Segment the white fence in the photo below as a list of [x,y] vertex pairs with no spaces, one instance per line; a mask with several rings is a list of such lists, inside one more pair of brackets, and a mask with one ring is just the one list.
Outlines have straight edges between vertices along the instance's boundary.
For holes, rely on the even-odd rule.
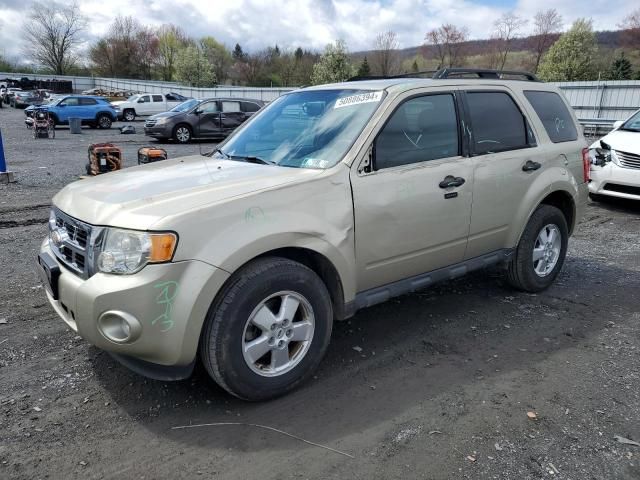
[[[236,98],[251,98],[266,101],[271,101],[294,88],[271,88],[222,86],[215,88],[197,88],[187,87],[174,82],[122,79],[98,77],[58,76],[0,72],[0,78],[19,78],[24,77],[42,79],[55,79],[72,81],[74,91],[78,92],[96,87],[112,90],[125,90],[150,93],[166,93],[171,91],[195,98],[229,97]],[[561,88],[576,112],[577,117],[581,120],[599,120],[603,122],[626,119],[633,111],[640,109],[640,81],[594,81],[590,82],[555,82]]]

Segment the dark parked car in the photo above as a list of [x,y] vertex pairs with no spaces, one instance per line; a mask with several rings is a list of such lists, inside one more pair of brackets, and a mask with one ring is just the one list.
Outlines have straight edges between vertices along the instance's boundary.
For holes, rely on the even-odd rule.
[[169,111],[151,116],[145,123],[145,134],[162,140],[173,139],[180,143],[186,143],[195,138],[224,138],[263,106],[265,102],[257,100],[230,98],[217,98],[213,99],[198,100],[192,99],[178,105]]
[[40,105],[43,103],[43,99],[39,96],[37,92],[30,91],[26,92],[17,91],[11,99],[11,105],[15,108],[25,108],[32,105]]

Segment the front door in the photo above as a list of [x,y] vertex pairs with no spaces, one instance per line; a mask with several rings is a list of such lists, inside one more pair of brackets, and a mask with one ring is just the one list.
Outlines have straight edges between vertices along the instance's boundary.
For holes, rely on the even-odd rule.
[[363,168],[361,162],[352,171],[351,177],[354,201],[355,221],[356,256],[358,267],[358,290],[362,291],[460,262],[464,257],[470,223],[473,183],[473,167],[469,158],[463,156],[463,143],[455,92],[443,91],[436,94],[414,95],[402,101],[377,135],[372,147],[371,166]]
[[210,101],[202,103],[198,108],[199,118],[197,128],[197,137],[218,137],[222,135],[219,105],[217,101]]
[[136,114],[144,116],[151,114],[153,109],[152,105],[151,96],[149,95],[142,95],[138,100],[135,108]]

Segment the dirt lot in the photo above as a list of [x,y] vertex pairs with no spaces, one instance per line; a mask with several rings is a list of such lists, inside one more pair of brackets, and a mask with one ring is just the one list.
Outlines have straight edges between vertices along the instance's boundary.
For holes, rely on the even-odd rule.
[[[351,320],[337,324],[328,354],[313,381],[285,398],[261,404],[245,403],[227,395],[199,370],[191,380],[165,384],[134,375],[66,328],[49,307],[32,266],[41,239],[45,236],[50,196],[82,172],[88,143],[112,140],[124,146],[128,165],[132,165],[138,146],[148,143],[142,135],[122,136],[116,131],[86,131],[75,137],[60,129],[54,141],[32,139],[21,124],[22,112],[3,108],[0,119],[9,166],[16,172],[18,183],[0,186],[0,260],[4,283],[0,306],[0,478],[32,479],[173,478],[448,479],[640,479],[640,447],[616,442],[615,435],[640,442],[640,205],[622,202],[593,203],[572,241],[565,268],[554,286],[538,296],[515,292],[505,286],[498,272],[484,272],[364,310]],[[244,425],[214,426],[175,430],[171,427],[214,422],[233,422],[270,426],[351,455],[345,456],[275,432]],[[171,155],[198,153],[199,145],[167,145]]]

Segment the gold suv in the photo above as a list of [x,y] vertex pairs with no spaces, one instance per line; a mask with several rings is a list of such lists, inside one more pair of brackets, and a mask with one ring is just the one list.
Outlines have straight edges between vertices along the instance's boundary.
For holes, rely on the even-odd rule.
[[486,71],[456,70],[441,72],[433,79],[395,78],[316,86],[285,94],[260,111],[208,156],[190,156],[132,168],[73,183],[54,196],[48,235],[37,258],[50,303],[71,329],[136,371],[153,378],[177,379],[189,376],[198,357],[218,384],[241,399],[261,400],[287,393],[313,374],[328,347],[333,321],[348,318],[361,308],[494,264],[504,265],[508,281],[518,289],[534,293],[550,286],[564,263],[568,239],[581,216],[586,199],[589,164],[585,141],[569,105],[556,87],[539,82],[530,76]]

